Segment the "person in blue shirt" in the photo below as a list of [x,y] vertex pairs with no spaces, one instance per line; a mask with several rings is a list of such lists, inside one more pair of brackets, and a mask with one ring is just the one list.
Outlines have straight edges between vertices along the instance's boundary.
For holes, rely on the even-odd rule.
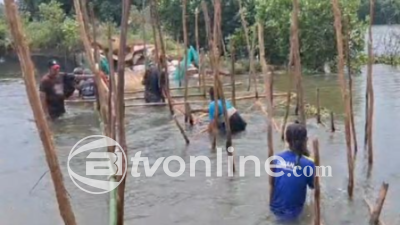
[[[209,118],[210,122],[209,124],[208,131],[211,132],[213,127],[217,126],[219,130],[224,131],[225,131],[225,122],[223,112],[223,107],[222,103],[220,99],[218,99],[218,116],[217,120],[214,118],[215,110],[214,90],[212,86],[209,90],[209,93],[211,101],[209,105]],[[230,102],[231,101],[225,101],[228,116],[231,130],[232,134],[240,132],[245,130],[247,125],[247,124],[240,115],[238,111],[237,111],[235,107],[234,108]]]
[[309,158],[309,153],[307,149],[307,131],[305,125],[295,123],[288,126],[286,132],[286,140],[289,146],[289,150],[283,152],[277,155],[284,159],[285,163],[281,166],[277,159],[271,162],[277,166],[271,170],[276,173],[282,172],[285,173],[281,176],[274,177],[273,188],[270,204],[270,210],[277,216],[279,220],[286,221],[292,221],[297,219],[303,211],[303,207],[306,199],[307,190],[307,186],[312,189],[314,188],[314,182],[315,166],[313,161]]

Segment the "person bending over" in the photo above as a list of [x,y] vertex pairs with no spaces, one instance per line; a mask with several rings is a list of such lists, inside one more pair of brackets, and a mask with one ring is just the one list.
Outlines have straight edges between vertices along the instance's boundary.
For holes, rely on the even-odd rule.
[[270,203],[270,210],[276,215],[279,220],[286,221],[292,221],[297,219],[302,212],[306,198],[307,190],[307,186],[312,189],[314,188],[314,176],[315,166],[312,159],[308,158],[309,154],[307,147],[307,140],[308,140],[306,127],[301,124],[295,123],[288,126],[286,130],[286,141],[289,145],[289,149],[277,155],[281,157],[286,162],[282,166],[277,159],[271,162],[278,167],[271,170],[275,173],[283,172],[284,174],[281,176],[274,177],[272,197]]
[[146,103],[157,102],[164,102],[164,97],[162,91],[164,80],[162,74],[154,64],[147,69],[143,78],[142,83],[145,87],[144,97]]
[[[223,111],[222,101],[218,97],[218,117],[217,121],[214,117],[215,106],[214,93],[214,89],[212,86],[209,90],[209,93],[211,101],[209,105],[209,118],[210,122],[209,124],[208,131],[211,132],[213,127],[217,126],[219,130],[224,131],[225,131],[225,123]],[[234,108],[230,102],[231,101],[225,101],[230,126],[232,134],[240,132],[245,130],[247,125],[247,124],[240,115],[238,111]]]

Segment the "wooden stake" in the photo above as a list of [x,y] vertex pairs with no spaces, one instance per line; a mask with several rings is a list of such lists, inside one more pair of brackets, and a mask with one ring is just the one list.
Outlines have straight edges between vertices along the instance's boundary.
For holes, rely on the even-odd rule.
[[[281,139],[284,143],[285,139],[285,136],[286,126],[290,110],[291,98],[292,92],[291,94],[293,76],[294,72],[292,68],[293,64],[293,38],[291,38],[291,44],[289,58],[288,69],[287,69],[289,80],[289,88],[287,94],[287,102],[286,107],[285,114],[281,130]],[[296,100],[297,102],[297,97]]]
[[292,54],[293,52],[294,68],[294,72],[296,79],[296,86],[297,94],[298,106],[300,118],[300,123],[304,124],[305,126],[306,122],[306,117],[304,109],[303,89],[302,82],[302,74],[301,76],[302,71],[301,66],[299,38],[299,33],[298,29],[299,25],[298,19],[299,11],[299,4],[298,0],[293,0],[292,22],[291,27],[291,33],[293,45]]
[[[187,52],[188,47],[187,28],[186,16],[187,6],[187,0],[182,0],[182,4],[183,12],[182,10],[183,32],[183,36],[185,48],[184,54],[185,54],[183,58],[184,58],[185,66],[184,64],[184,69],[185,87],[185,93],[184,91],[185,96],[184,101],[187,102],[188,98],[188,89],[189,77],[187,74],[187,65],[188,61]],[[185,122],[188,123],[190,119],[190,111],[188,107],[187,108],[188,104],[185,103]],[[193,120],[191,120],[190,123],[193,124]]]
[[204,51],[201,51],[200,56],[200,63],[199,68],[200,66],[199,73],[200,71],[199,75],[202,79],[203,94],[206,99],[207,92],[206,87],[205,73],[204,69],[205,65],[204,67],[205,56]]
[[338,0],[332,0],[333,11],[334,15],[334,24],[336,32],[337,47],[338,53],[338,68],[339,80],[341,87],[342,92],[342,96],[345,106],[345,132],[346,136],[347,156],[348,169],[349,175],[348,190],[348,194],[351,200],[353,196],[354,184],[354,164],[352,152],[351,147],[351,141],[350,122],[349,118],[350,114],[350,106],[348,98],[348,91],[346,85],[344,74],[344,53],[343,48],[342,25],[342,18]]
[[76,225],[76,220],[67,193],[64,183],[56,152],[52,138],[52,135],[43,110],[37,90],[35,75],[35,69],[31,59],[30,52],[21,23],[20,15],[19,17],[16,3],[12,0],[4,0],[6,17],[13,40],[15,49],[17,52],[21,67],[28,99],[34,116],[36,125],[45,153],[47,163],[49,168],[55,191],[60,214],[65,224],[70,225]]
[[331,110],[330,114],[331,128],[331,132],[335,132],[336,131],[334,119],[334,114]]
[[93,43],[93,41],[90,36],[91,35],[88,35],[90,32],[89,26],[90,22],[88,14],[87,5],[87,0],[80,0],[80,4],[83,17],[83,23],[85,31],[86,31],[87,37],[90,43]]
[[368,154],[368,166],[372,168],[373,160],[373,135],[372,137],[373,131],[373,126],[374,104],[374,94],[372,69],[373,70],[372,66],[374,62],[374,59],[372,45],[373,40],[372,31],[372,27],[374,16],[374,10],[375,0],[370,0],[370,20],[368,34],[369,38],[368,43],[368,55],[369,61],[368,59],[367,76],[367,96],[368,96],[367,100],[368,104],[367,105],[368,111],[366,121],[366,129]]
[[[320,186],[319,173],[316,171],[314,171],[315,175],[314,176],[314,185],[315,189],[314,194],[314,224],[317,225],[321,225],[321,221],[320,200]],[[314,139],[313,142],[314,156],[314,160],[315,168],[317,169],[320,165],[319,146],[319,144],[318,139]]]
[[[273,146],[273,133],[272,129],[273,113],[273,108],[272,101],[273,97],[272,92],[273,87],[272,86],[272,73],[269,73],[268,69],[268,65],[265,58],[264,32],[264,27],[263,22],[259,20],[257,23],[258,27],[258,37],[260,52],[260,59],[262,67],[262,70],[264,74],[265,78],[265,91],[267,106],[268,118],[267,129],[268,151],[268,157],[272,157],[274,153]],[[271,199],[274,187],[274,177],[270,176],[269,175],[270,195],[270,199]]]
[[[125,63],[126,47],[128,24],[131,4],[131,0],[123,0],[122,14],[121,23],[121,27],[120,42],[118,58],[118,74],[117,97],[117,103],[118,111],[119,115],[117,115],[118,123],[119,124],[118,129],[119,143],[125,153],[126,157],[128,157],[128,149],[126,141],[125,126],[125,112],[124,99],[125,77]],[[118,214],[117,219],[117,225],[124,225],[124,201],[126,180],[127,176],[126,176],[121,180],[121,176],[118,180],[122,183],[118,186],[117,201],[117,210]],[[125,168],[126,161],[122,159],[122,168]]]
[[94,57],[95,63],[99,63],[100,58],[98,49],[97,40],[97,31],[95,22],[95,18],[93,6],[93,2],[89,3],[89,8],[90,20],[92,28],[93,38],[93,42],[94,44],[92,45],[94,49]]
[[345,55],[347,60],[348,78],[349,91],[350,111],[350,118],[352,137],[353,137],[354,155],[356,156],[358,149],[358,144],[356,132],[354,115],[353,92],[353,81],[352,76],[351,59],[350,44],[351,38],[350,17],[348,14],[347,19],[347,23],[346,29],[347,27],[346,38],[346,48]]
[[389,186],[389,184],[387,183],[383,183],[380,190],[379,197],[376,202],[375,206],[372,210],[371,212],[370,225],[376,225],[380,224],[380,220],[379,219],[383,206],[386,196]]
[[[198,7],[196,7],[195,12],[195,36],[196,46],[197,54],[200,55],[200,48],[198,34],[198,16],[199,12]],[[202,66],[198,65],[199,67],[199,77],[198,75],[199,83],[199,91],[201,91],[202,78],[201,67]],[[200,61],[201,63],[201,60]]]
[[[107,124],[108,132],[108,136],[114,140],[116,140],[116,114],[115,105],[117,102],[117,98],[115,92],[117,89],[115,79],[114,64],[112,48],[112,25],[110,22],[108,25],[108,45],[109,49],[108,54],[108,61],[110,69],[109,81],[109,85],[108,106],[108,118],[109,124]],[[114,146],[110,146],[109,148],[109,152],[113,152],[115,151],[115,147]]]
[[317,89],[317,123],[320,124],[322,123],[321,119],[320,108],[320,92],[318,87]]
[[236,97],[235,88],[235,46],[233,38],[231,41],[231,46],[230,44],[231,50],[231,77],[232,93],[231,95],[232,99],[232,103],[236,108],[236,102],[235,95]]
[[253,77],[255,87],[255,91],[256,99],[258,99],[258,95],[257,86],[256,77],[254,69],[254,50],[255,46],[253,41],[253,46],[250,41],[250,37],[246,19],[245,20],[244,10],[242,6],[242,1],[240,0],[238,0],[239,7],[239,11],[241,19],[242,26],[245,34],[247,49],[249,55],[250,65],[249,77],[248,84],[248,91],[250,90],[251,82],[251,78]]

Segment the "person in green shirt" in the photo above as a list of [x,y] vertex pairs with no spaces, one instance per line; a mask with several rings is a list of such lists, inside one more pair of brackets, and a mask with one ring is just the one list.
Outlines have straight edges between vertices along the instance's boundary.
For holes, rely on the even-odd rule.
[[110,69],[107,58],[102,54],[100,54],[100,59],[99,66],[100,70],[108,76],[110,75]]

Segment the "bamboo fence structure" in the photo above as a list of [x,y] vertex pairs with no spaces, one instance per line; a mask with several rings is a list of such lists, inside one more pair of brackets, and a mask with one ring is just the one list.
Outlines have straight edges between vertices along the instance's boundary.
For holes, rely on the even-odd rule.
[[343,48],[342,25],[342,18],[338,0],[332,0],[332,5],[334,16],[334,24],[336,32],[336,36],[338,55],[338,67],[339,81],[341,88],[342,95],[343,101],[345,105],[345,129],[347,152],[347,159],[349,176],[348,185],[348,194],[351,200],[353,196],[354,184],[354,164],[352,151],[351,146],[350,116],[350,108],[348,96],[348,88],[347,90],[344,74],[344,52]]
[[23,74],[23,78],[25,83],[27,95],[35,120],[36,126],[41,140],[53,183],[60,214],[65,224],[70,225],[77,225],[76,220],[64,183],[52,136],[45,114],[40,102],[40,98],[37,89],[35,78],[35,69],[31,57],[30,51],[23,30],[20,16],[19,16],[16,3],[12,0],[4,0],[6,17],[14,42],[14,47],[17,52]]

